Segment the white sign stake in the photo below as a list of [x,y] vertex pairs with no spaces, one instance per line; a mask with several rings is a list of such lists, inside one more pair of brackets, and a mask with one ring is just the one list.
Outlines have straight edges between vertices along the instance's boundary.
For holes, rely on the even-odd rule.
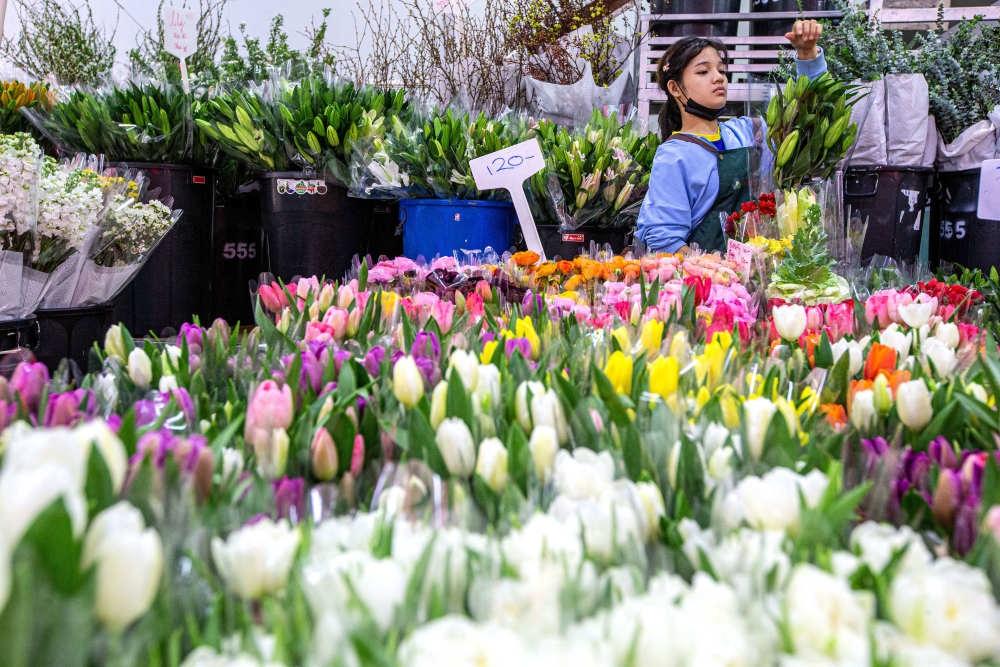
[[189,77],[186,64],[186,58],[194,53],[197,47],[197,24],[198,16],[196,12],[187,9],[168,6],[166,10],[165,41],[165,51],[179,58],[183,90],[186,94],[190,92]]
[[978,208],[978,217],[985,220],[1000,221],[1000,159],[992,159],[983,161],[981,168],[981,175],[979,187]]
[[537,139],[532,139],[472,160],[469,164],[478,189],[483,190],[503,188],[510,193],[528,249],[537,253],[545,261],[545,255],[523,187],[524,181],[545,167],[545,162]]

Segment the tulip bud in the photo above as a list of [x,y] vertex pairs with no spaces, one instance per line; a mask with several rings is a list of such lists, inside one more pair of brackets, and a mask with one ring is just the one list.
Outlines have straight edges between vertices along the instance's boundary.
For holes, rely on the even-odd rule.
[[450,418],[444,420],[437,429],[436,436],[436,442],[449,472],[454,476],[466,478],[471,475],[475,464],[476,455],[474,442],[470,431],[465,422],[457,418]]
[[453,351],[449,360],[448,373],[449,379],[452,372],[457,372],[462,382],[463,387],[469,392],[473,390],[477,383],[479,366],[480,366],[479,360],[474,352],[461,350]]
[[880,340],[881,344],[886,345],[895,349],[901,358],[905,358],[909,353],[912,342],[912,335],[908,333],[904,335],[896,325],[892,325],[880,334]]
[[473,405],[476,410],[485,414],[501,404],[501,385],[499,368],[492,364],[484,364],[479,366],[476,386],[473,392]]
[[12,394],[10,393],[8,381],[4,376],[0,375],[0,401],[9,402],[12,400]]
[[11,377],[9,387],[20,399],[28,409],[32,411],[38,408],[42,393],[49,380],[48,370],[44,364],[38,363],[20,362]]
[[442,381],[437,384],[432,393],[430,417],[431,426],[436,430],[446,416],[446,402],[448,387],[447,381]]
[[860,431],[867,431],[874,425],[876,417],[876,411],[874,399],[874,392],[871,390],[864,390],[855,394],[852,403],[850,419],[853,425]]
[[665,516],[665,507],[662,495],[658,487],[651,482],[641,482],[635,485],[639,497],[642,504],[646,520],[645,533],[649,538],[658,534],[660,521],[661,517]]
[[933,410],[931,402],[931,396],[923,379],[901,383],[897,392],[897,412],[901,421],[912,430],[919,430],[925,427],[930,421],[933,415]]
[[549,390],[533,396],[531,400],[531,421],[534,426],[545,425],[550,426],[555,430],[558,443],[565,444],[569,441],[570,429],[560,401],[554,391]]
[[633,367],[633,363],[631,357],[627,357],[620,350],[613,353],[609,359],[604,372],[616,393],[626,395],[631,394]]
[[257,465],[259,474],[268,479],[276,479],[282,476],[286,466],[289,443],[289,438],[284,428],[273,429],[268,440],[254,445],[255,453],[257,457]]
[[[320,291],[318,296],[315,302],[318,306],[318,310],[325,313],[333,303],[334,293],[334,288],[332,283],[325,283]],[[346,305],[341,307],[347,307]]]
[[952,376],[957,365],[957,357],[955,351],[947,346],[947,344],[936,338],[931,338],[926,340],[921,349],[921,353],[925,360],[929,360],[933,365],[934,370],[939,378],[946,379]]
[[746,432],[746,443],[751,457],[755,460],[760,460],[763,450],[765,437],[772,418],[777,409],[774,403],[764,397],[754,398],[743,402],[744,421]]
[[775,306],[772,311],[775,328],[781,338],[787,341],[797,341],[802,335],[806,329],[807,319],[805,310],[803,306],[796,304],[781,306]]
[[476,466],[476,472],[495,493],[502,493],[508,481],[508,452],[499,439],[495,438],[488,438],[480,444]]
[[229,535],[225,542],[218,538],[212,539],[211,550],[216,566],[229,589],[245,600],[250,600],[279,591],[284,587],[289,575],[300,540],[300,532],[290,527],[286,521],[275,522],[268,518],[264,518]]
[[882,415],[887,415],[892,405],[892,397],[888,380],[886,376],[880,373],[873,383],[873,404],[878,413]]
[[933,514],[936,521],[945,527],[949,527],[953,524],[962,490],[962,484],[960,476],[955,470],[942,469],[939,474],[937,486],[934,492],[931,505]]
[[678,440],[671,449],[667,462],[667,478],[672,489],[677,489],[677,478],[680,456],[683,451],[684,444],[682,440]]
[[953,447],[947,439],[943,437],[938,437],[931,441],[928,446],[928,453],[942,468],[953,469],[958,469],[959,462]]
[[291,323],[291,314],[289,309],[284,309],[277,321],[276,326],[279,332],[284,334],[287,333]]
[[126,360],[125,346],[122,331],[120,325],[113,325],[107,330],[104,341],[104,349],[106,357],[111,357],[117,359],[120,363],[124,364]]
[[234,448],[223,448],[222,455],[222,483],[224,484],[235,481],[239,478],[242,473],[243,467],[243,454]]
[[650,359],[659,352],[661,347],[664,328],[664,323],[657,320],[649,320],[643,326],[640,338],[640,343],[642,348],[646,353]]
[[128,361],[128,370],[130,378],[135,386],[142,389],[148,388],[152,379],[152,371],[150,359],[141,348],[136,348],[129,354]]
[[346,334],[351,337],[356,336],[359,330],[362,313],[360,309],[356,308],[348,312]]
[[958,348],[961,338],[959,328],[954,322],[940,322],[936,325],[933,336],[952,349]]
[[732,463],[733,449],[726,447],[720,447],[713,452],[709,459],[708,466],[708,474],[713,480],[722,481],[730,477],[732,473]]
[[313,475],[321,481],[328,481],[333,479],[337,473],[338,465],[337,449],[330,433],[325,428],[319,427],[315,434],[311,444],[311,460]]
[[407,355],[400,358],[393,367],[393,390],[396,397],[406,408],[413,408],[419,401],[424,392],[423,377],[412,356]]
[[677,359],[678,363],[682,366],[686,366],[690,359],[690,347],[686,330],[680,329],[673,337],[670,344],[668,355]]
[[349,473],[355,478],[359,476],[363,467],[365,458],[365,446],[364,437],[359,433],[355,435],[352,451],[350,467]]
[[532,428],[532,417],[528,400],[528,391],[534,397],[545,393],[545,387],[540,382],[534,381],[521,382],[515,393],[515,411],[516,417],[520,425],[526,432],[530,432]]
[[559,448],[555,429],[550,426],[540,425],[533,430],[529,441],[529,448],[536,471],[543,482],[550,478],[556,454]]

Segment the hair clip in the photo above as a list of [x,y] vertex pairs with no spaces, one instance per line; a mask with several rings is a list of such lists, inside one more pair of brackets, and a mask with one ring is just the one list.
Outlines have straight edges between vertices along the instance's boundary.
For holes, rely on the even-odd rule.
[[663,66],[662,67],[662,71],[666,72],[669,71],[669,62],[665,62]]

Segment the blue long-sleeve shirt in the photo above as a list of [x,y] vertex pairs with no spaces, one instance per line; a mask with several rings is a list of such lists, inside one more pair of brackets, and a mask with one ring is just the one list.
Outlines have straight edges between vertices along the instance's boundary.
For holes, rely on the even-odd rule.
[[[636,236],[653,251],[674,252],[684,246],[692,230],[699,224],[714,205],[719,190],[717,158],[715,154],[687,141],[664,141],[659,147],[653,161],[648,190],[638,215]],[[720,124],[720,136],[727,150],[755,146],[752,118],[745,116]],[[796,60],[797,73],[815,79],[828,69],[821,48],[817,57],[810,60]],[[763,140],[761,167],[763,174],[772,169],[774,157]],[[762,118],[762,137],[766,137],[767,129]]]

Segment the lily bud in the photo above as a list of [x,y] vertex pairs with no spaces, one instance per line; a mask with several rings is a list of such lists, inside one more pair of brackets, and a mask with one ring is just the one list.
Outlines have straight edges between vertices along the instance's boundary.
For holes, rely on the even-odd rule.
[[314,476],[321,481],[328,481],[333,479],[336,475],[338,467],[338,458],[336,446],[327,428],[319,427],[316,432],[311,444],[311,463]]

